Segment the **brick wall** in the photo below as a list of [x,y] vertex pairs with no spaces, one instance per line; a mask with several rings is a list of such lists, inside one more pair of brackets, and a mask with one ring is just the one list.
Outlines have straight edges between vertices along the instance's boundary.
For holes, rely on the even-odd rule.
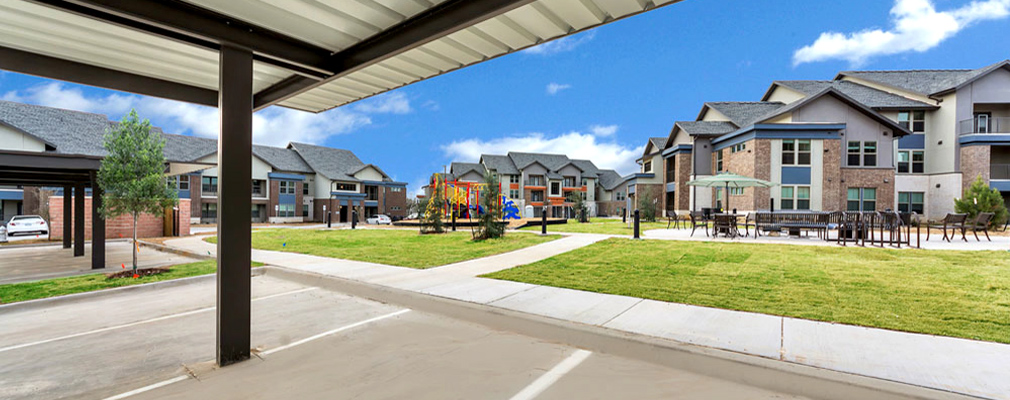
[[825,211],[834,211],[845,210],[845,204],[846,194],[843,192],[841,180],[842,151],[841,144],[842,140],[823,140],[823,146],[824,150],[822,162],[822,204],[821,209]]
[[[744,142],[744,150],[733,153],[730,148],[722,149],[723,155],[723,171],[764,180],[771,180],[771,141],[767,139],[757,139]],[[768,208],[771,190],[767,188],[744,188],[743,194],[729,196],[729,209],[735,208],[742,211],[750,211]],[[717,172],[717,155],[714,151],[712,158],[712,170]]]
[[[165,222],[164,217],[158,217],[148,214],[143,214],[138,218],[137,227],[137,234],[139,238],[152,237],[160,237],[164,235]],[[50,239],[63,239],[63,222],[64,214],[62,196],[51,196],[49,200],[50,216]],[[132,237],[133,224],[132,216],[124,215],[106,221],[106,238],[125,238]],[[190,199],[179,199],[180,218],[180,234],[185,236],[190,234],[190,217],[191,203]],[[91,239],[92,233],[92,197],[85,197],[85,239]],[[75,216],[72,207],[69,214],[73,223]]]
[[[407,208],[406,188],[404,188],[398,192],[392,191],[393,187],[385,187],[379,191],[380,195],[380,208],[383,204],[382,200],[385,199],[385,210],[380,209],[380,213],[384,213],[390,216],[396,216],[401,217],[406,216]],[[399,210],[393,210],[393,207],[399,207]]]
[[639,206],[639,200],[643,198],[656,199],[656,216],[659,217],[663,216],[665,200],[665,189],[663,184],[636,184],[636,189],[634,202],[632,205],[632,211]]
[[691,179],[691,166],[692,154],[688,153],[676,154],[676,179],[677,183],[676,192],[676,203],[675,210],[686,211],[690,209],[690,188],[687,184]]
[[200,218],[202,213],[202,179],[200,175],[192,175],[190,178],[190,215],[196,218]]
[[876,207],[877,211],[882,211],[889,208],[893,209],[895,202],[894,186],[895,170],[891,169],[869,168],[841,168],[841,177],[844,182],[840,184],[842,188],[839,194],[839,198],[841,202],[840,207],[832,210],[845,210],[847,197],[847,192],[848,188],[876,188]]
[[273,180],[268,181],[269,201],[267,208],[267,217],[277,217],[277,207],[279,203],[279,181]]
[[965,146],[960,149],[961,154],[960,161],[960,166],[962,174],[962,182],[961,195],[965,192],[975,180],[980,175],[986,184],[990,182],[991,146]]
[[622,216],[621,211],[626,205],[625,201],[597,201],[597,214],[599,215],[614,216],[618,217]]

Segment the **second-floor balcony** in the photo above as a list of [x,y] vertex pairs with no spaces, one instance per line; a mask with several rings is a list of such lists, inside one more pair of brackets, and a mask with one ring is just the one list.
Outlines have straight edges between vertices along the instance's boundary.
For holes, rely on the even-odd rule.
[[524,186],[529,187],[546,187],[546,180],[542,179],[529,179],[525,181]]
[[974,134],[1010,134],[1010,117],[999,117],[977,116],[975,118],[959,121],[959,134],[963,135]]
[[990,164],[990,180],[1010,180],[1010,164]]

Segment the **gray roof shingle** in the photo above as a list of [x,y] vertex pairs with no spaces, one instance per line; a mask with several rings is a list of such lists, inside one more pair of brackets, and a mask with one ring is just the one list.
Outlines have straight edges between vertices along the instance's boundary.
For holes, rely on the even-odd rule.
[[696,136],[717,136],[729,133],[738,129],[737,126],[732,123],[723,121],[678,121],[674,124],[679,127],[683,131],[689,135]]
[[173,134],[163,134],[166,141],[164,151],[165,157],[168,161],[181,162],[194,162],[202,158],[215,153],[218,149],[218,145],[217,140],[197,137]]
[[487,154],[481,156],[482,163],[489,169],[496,171],[500,174],[513,175],[521,174],[512,161],[508,156],[498,155],[485,155]]
[[628,177],[623,177],[614,170],[607,169],[609,170],[600,170],[599,175],[599,181],[601,186],[606,190],[611,191],[620,186],[620,185],[628,180]]
[[291,142],[288,147],[297,152],[302,158],[314,171],[331,180],[350,181],[361,181],[352,175],[366,165],[359,158],[348,150]]
[[652,145],[654,150],[653,153],[661,151],[666,147],[667,137],[649,137],[649,141]]
[[539,163],[551,171],[557,171],[571,161],[567,156],[558,154],[532,153],[510,152],[507,154],[512,160],[515,166],[521,170],[534,163]]
[[595,164],[588,160],[578,160],[574,159],[570,161],[577,167],[582,170],[582,176],[589,178],[598,178],[600,170],[595,166]]
[[288,172],[309,173],[314,173],[312,169],[295,150],[268,146],[254,145],[252,149],[252,153],[264,161],[272,166],[275,170]]
[[785,105],[780,102],[765,102],[706,102],[705,105],[710,108],[715,110],[724,115],[732,122],[739,127],[744,127],[750,125],[758,120],[759,118]]
[[866,71],[842,71],[837,76],[850,76],[917,93],[927,95],[936,94],[956,88],[967,82],[971,81],[997,68],[1010,66],[1010,60],[1005,60],[977,69],[918,70]]
[[937,106],[911,99],[906,97],[876,89],[850,81],[793,80],[795,81],[775,81],[776,84],[789,88],[809,96],[820,92],[827,88],[832,87],[861,103],[872,108],[881,109],[908,108],[906,109],[920,108],[936,109]]
[[484,176],[485,169],[484,165],[478,163],[474,163],[452,162],[450,166],[450,173],[457,179],[465,175],[470,172],[475,172],[481,176]]

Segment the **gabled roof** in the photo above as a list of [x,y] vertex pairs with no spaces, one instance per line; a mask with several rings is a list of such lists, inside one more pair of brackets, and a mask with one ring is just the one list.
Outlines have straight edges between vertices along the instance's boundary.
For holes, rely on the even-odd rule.
[[517,169],[509,156],[499,155],[488,155],[486,154],[481,156],[480,162],[487,168],[495,171],[500,174],[513,175],[519,175],[520,171]]
[[288,148],[295,150],[310,167],[317,173],[331,180],[348,181],[358,182],[359,180],[352,175],[366,165],[351,152],[346,150],[293,142],[289,144]]
[[218,151],[218,144],[217,140],[197,137],[173,134],[164,134],[165,142],[164,152],[166,160],[177,162],[195,162]]
[[314,172],[308,164],[292,149],[255,145],[252,147],[252,153],[278,171],[305,173],[312,173]]
[[674,126],[691,136],[712,137],[721,135],[735,131],[738,127],[733,123],[722,121],[677,121]]
[[0,100],[0,121],[16,129],[42,141],[54,148],[56,153],[67,154],[76,154],[103,157],[107,154],[103,147],[103,137],[107,130],[115,124],[104,115]]
[[839,80],[846,76],[863,79],[887,86],[924,95],[935,95],[957,89],[978,79],[999,68],[1005,68],[1010,69],[1010,60],[1004,60],[985,67],[973,69],[921,70],[864,71],[841,71],[834,80]]
[[591,178],[598,178],[600,170],[595,166],[595,164],[588,160],[578,160],[574,159],[570,162],[582,171],[582,177]]
[[[802,107],[824,96],[832,96],[854,108],[861,111],[866,115],[880,123],[891,128],[894,133],[894,137],[904,136],[911,133],[905,128],[874,110],[846,95],[837,89],[832,87],[826,89],[785,106],[758,118],[753,122],[757,123],[773,119]],[[837,121],[820,121],[823,122],[839,122]]]
[[520,170],[524,169],[534,163],[539,163],[550,171],[556,171],[568,164],[570,160],[567,156],[559,154],[533,153],[509,152],[508,155],[512,160],[515,166]]
[[667,141],[667,137],[650,137],[647,145],[644,150],[643,157],[658,152],[662,151],[666,146]]
[[614,170],[607,169],[609,170],[600,170],[599,175],[599,182],[601,187],[606,190],[611,191],[618,187],[629,179],[631,177],[623,177]]
[[780,102],[768,102],[763,101],[759,102],[706,102],[699,114],[697,120],[701,120],[704,116],[708,109],[713,109],[726,116],[733,123],[739,127],[747,126],[757,121],[758,118],[775,110],[785,105]]
[[383,180],[388,180],[390,179],[389,175],[385,173],[382,169],[377,166],[373,164],[365,164],[349,173],[348,175],[354,176],[360,172],[366,169],[371,168],[377,171],[383,178]]
[[474,163],[452,162],[450,166],[450,173],[453,177],[457,179],[465,175],[470,172],[475,172],[483,177],[484,175],[485,168],[482,164]]
[[938,109],[938,106],[922,102],[892,93],[887,92],[849,81],[798,80],[789,81],[775,81],[764,95],[763,100],[767,99],[772,93],[776,86],[782,86],[796,91],[808,96],[818,93],[829,87],[834,88],[861,103],[875,109]]

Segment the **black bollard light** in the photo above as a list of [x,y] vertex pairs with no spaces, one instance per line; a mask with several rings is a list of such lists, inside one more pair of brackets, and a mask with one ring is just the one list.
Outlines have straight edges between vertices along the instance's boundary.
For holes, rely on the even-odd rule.
[[640,213],[638,209],[637,208],[634,212],[634,239],[640,239]]
[[351,220],[351,228],[354,229],[355,229],[357,221],[357,213],[356,211],[352,211]]
[[328,211],[327,214],[327,228],[332,228],[332,211]]
[[546,235],[547,233],[547,209],[548,208],[544,207],[542,213],[542,219],[541,224],[542,222],[542,235]]
[[452,223],[451,221],[452,226],[452,230],[454,233],[457,229],[456,228],[456,212],[454,209],[451,213],[452,219]]

